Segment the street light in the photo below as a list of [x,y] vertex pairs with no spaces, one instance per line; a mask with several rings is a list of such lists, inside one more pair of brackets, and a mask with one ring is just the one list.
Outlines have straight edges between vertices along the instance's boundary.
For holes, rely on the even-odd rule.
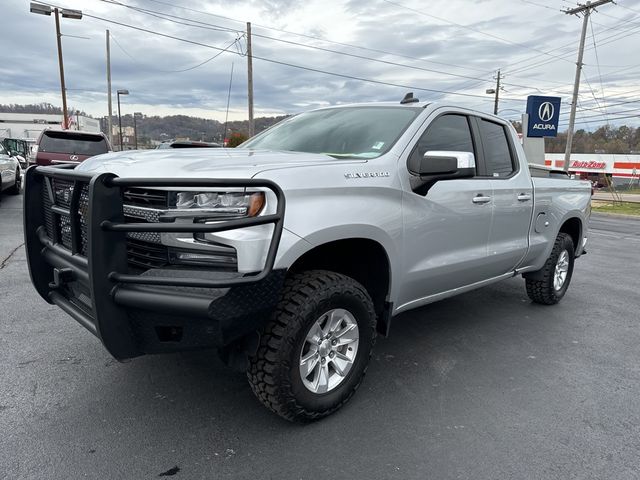
[[69,127],[67,112],[66,91],[64,73],[61,39],[62,35],[60,31],[60,24],[59,15],[62,15],[63,18],[82,19],[82,11],[78,10],[54,8],[48,5],[39,4],[35,2],[30,2],[30,12],[32,13],[50,16],[54,13],[56,29],[58,56],[60,75],[61,91],[62,95],[63,123],[63,130]]
[[120,95],[128,95],[129,91],[125,89],[118,89],[117,92],[118,115],[119,119],[119,127],[120,147],[120,151],[124,150],[123,149],[122,125],[121,118],[120,99]]

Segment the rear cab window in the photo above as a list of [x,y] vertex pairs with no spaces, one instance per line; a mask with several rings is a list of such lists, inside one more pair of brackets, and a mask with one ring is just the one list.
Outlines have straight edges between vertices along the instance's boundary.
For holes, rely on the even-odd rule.
[[105,139],[98,135],[90,135],[79,133],[45,131],[39,144],[38,151],[46,153],[64,153],[91,156],[102,154],[108,152],[108,146]]
[[509,141],[506,127],[497,123],[482,119],[478,119],[478,125],[481,141],[483,146],[485,175],[492,178],[503,178],[510,177],[516,170],[516,166]]

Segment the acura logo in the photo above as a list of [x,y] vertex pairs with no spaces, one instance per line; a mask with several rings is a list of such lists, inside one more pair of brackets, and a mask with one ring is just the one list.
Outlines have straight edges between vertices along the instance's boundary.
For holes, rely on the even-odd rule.
[[79,160],[78,159],[78,155],[77,155],[73,154],[75,155],[70,155],[70,160],[75,161]]
[[539,117],[541,121],[546,122],[550,122],[554,115],[554,105],[550,102],[543,102],[540,106],[538,112]]

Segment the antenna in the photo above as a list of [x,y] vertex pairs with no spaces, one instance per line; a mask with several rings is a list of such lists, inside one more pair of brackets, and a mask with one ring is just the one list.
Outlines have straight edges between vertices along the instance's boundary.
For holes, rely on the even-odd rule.
[[403,104],[414,103],[419,102],[419,99],[413,97],[413,92],[410,92],[405,95],[405,96],[401,101],[400,103]]

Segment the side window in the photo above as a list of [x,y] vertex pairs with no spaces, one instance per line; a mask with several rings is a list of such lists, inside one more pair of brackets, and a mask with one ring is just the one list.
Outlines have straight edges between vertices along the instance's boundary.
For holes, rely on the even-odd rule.
[[501,178],[510,176],[515,170],[512,156],[507,137],[507,133],[504,126],[485,120],[479,120],[480,133],[482,141],[487,175],[490,177],[496,177]]
[[416,173],[420,164],[420,160],[427,151],[460,151],[474,153],[474,147],[468,119],[465,115],[447,114],[436,118],[423,134],[418,141],[417,146],[412,153],[409,162],[409,170]]

